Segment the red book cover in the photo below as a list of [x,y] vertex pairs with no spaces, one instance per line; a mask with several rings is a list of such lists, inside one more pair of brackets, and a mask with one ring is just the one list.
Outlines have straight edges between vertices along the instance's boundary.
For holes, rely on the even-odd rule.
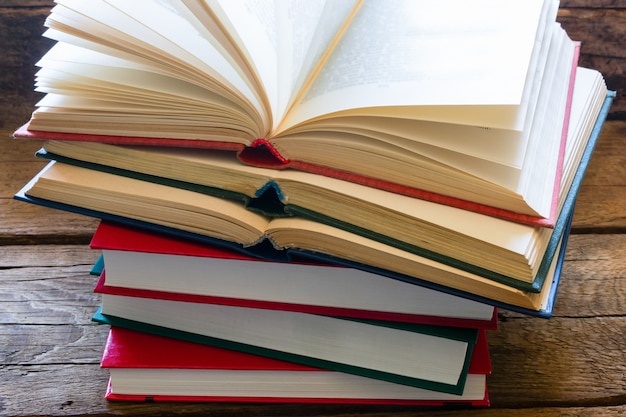
[[[472,355],[470,369],[470,384],[463,396],[445,394],[363,378],[235,351],[135,331],[113,326],[110,330],[104,349],[101,365],[112,373],[105,397],[110,400],[153,401],[210,401],[324,403],[352,403],[430,405],[439,405],[459,403],[481,406],[488,405],[485,376],[491,372],[491,367],[485,331],[479,332],[479,338]],[[272,382],[274,377],[283,375],[292,384],[305,383],[290,393],[263,395],[258,393],[270,394],[271,390],[263,391],[264,381]],[[175,388],[173,381],[185,381],[188,374],[196,381],[194,388],[213,378],[220,378],[215,382],[219,386],[213,395],[209,381],[205,393],[185,394],[185,388]],[[325,396],[314,389],[317,378],[324,378],[327,384],[351,384],[351,388],[342,395]],[[249,374],[245,378],[259,378],[248,392],[240,386],[231,393],[222,389],[230,384],[237,386],[238,374],[256,370],[255,375]],[[137,383],[129,385],[120,379],[124,377],[124,372],[116,373],[119,370],[139,370],[136,374],[148,378],[144,385]],[[155,388],[156,394],[144,386],[152,384],[157,376],[173,375],[163,381],[163,387]],[[177,370],[185,370],[176,376]],[[371,387],[372,383],[381,385]]]
[[[166,291],[147,288],[139,284],[123,285],[107,284],[107,264],[113,269],[114,265],[107,263],[107,259],[115,259],[109,251],[166,255],[173,255],[183,264],[191,259],[203,261],[202,270],[212,271],[213,277],[206,276],[206,280],[216,280],[217,262],[226,260],[229,273],[225,279],[236,280],[234,269],[241,262],[254,272],[257,281],[265,274],[275,275],[280,273],[281,264],[247,256],[236,251],[159,234],[103,221],[99,226],[91,242],[91,248],[104,250],[105,267],[95,292],[106,292],[129,296],[257,308],[274,309],[335,316],[463,327],[493,329],[497,328],[497,312],[495,308],[484,304],[411,284],[363,273],[359,277],[358,287],[343,285],[341,289],[347,291],[350,298],[351,291],[358,291],[360,295],[353,307],[346,307],[346,303],[329,305],[328,299],[310,298],[309,302],[287,302],[282,298],[268,298],[281,291],[269,289],[270,296],[262,297],[258,288],[248,296],[241,294],[247,284],[239,284],[238,296],[222,295],[216,290],[217,284],[208,286],[213,293],[200,293],[188,284],[179,291]],[[388,291],[396,287],[404,293],[411,292],[413,304],[419,299],[443,298],[438,306],[440,312],[446,311],[448,315],[431,313],[426,309],[420,313],[400,311],[397,298],[392,307],[397,311],[356,308],[364,298],[366,279],[372,279],[379,283],[383,282]],[[349,272],[343,267],[320,263],[301,263],[311,275],[306,282],[309,293],[316,290],[314,281],[343,279],[342,272]],[[286,277],[289,285],[297,285],[296,280],[307,280],[303,269],[299,269]],[[479,311],[483,318],[459,317],[460,305],[468,305],[468,311]],[[163,269],[143,259],[138,274],[153,268],[154,274],[161,273]],[[124,274],[120,279],[132,282],[132,272]],[[410,310],[417,311],[414,305],[409,305]],[[444,309],[446,305],[452,309],[448,312]],[[303,286],[297,292],[306,292]],[[174,261],[169,256],[168,265]],[[324,284],[320,283],[318,287],[324,289]],[[249,266],[248,262],[254,262],[253,267]],[[152,258],[156,262],[165,260]],[[327,303],[320,305],[316,300]],[[341,290],[334,286],[334,292]],[[377,292],[374,297],[380,298]]]

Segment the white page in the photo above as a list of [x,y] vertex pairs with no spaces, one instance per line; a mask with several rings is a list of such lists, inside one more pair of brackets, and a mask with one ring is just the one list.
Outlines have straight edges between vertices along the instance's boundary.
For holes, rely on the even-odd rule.
[[364,3],[344,36],[307,94],[290,115],[282,127],[298,123],[309,118],[353,108],[384,106],[458,106],[471,105],[494,106],[516,106],[520,105],[543,6],[542,0],[523,0],[515,1],[486,0],[478,2],[451,0],[433,2],[405,0],[378,0]]
[[[58,3],[103,25],[96,30],[112,30],[125,41],[112,37],[113,42],[119,41],[121,51],[131,46],[141,58],[146,53],[152,54],[151,58],[165,58],[164,63],[175,61],[184,71],[202,73],[233,90],[238,91],[258,109],[260,106],[253,93],[241,77],[213,46],[197,34],[194,28],[172,9],[167,7],[167,3],[160,0],[135,0],[131,2],[114,0],[85,2],[74,0],[63,0]],[[85,23],[83,30],[89,31],[93,23]],[[58,19],[69,12],[60,8]]]
[[[136,90],[145,94],[154,94],[155,98],[166,99],[187,106],[200,106],[204,104],[215,104],[244,112],[225,98],[208,90],[202,89],[190,83],[168,75],[160,74],[159,71],[136,62],[121,59],[108,55],[62,43],[58,43],[36,64],[43,68],[37,73],[37,77],[55,72],[60,75],[56,78],[68,82],[84,81],[89,79],[93,86],[101,88],[103,93],[107,91],[105,87],[113,85],[128,91]],[[114,91],[120,98],[124,96]]]
[[[188,293],[253,300],[261,300],[369,310],[489,320],[493,313],[493,308],[485,304],[398,280],[383,279],[377,274],[351,268],[284,262],[266,262],[251,260],[237,260],[212,257],[192,256],[104,249],[107,285],[181,293]],[[178,273],[183,268],[186,274]]]
[[324,56],[340,29],[346,22],[355,7],[357,0],[330,1],[326,0],[279,0],[276,5],[280,32],[278,53],[279,97],[279,105],[276,116],[277,122],[283,117],[286,109],[292,102],[311,72]]
[[[463,341],[409,331],[400,330],[318,315],[271,310],[131,297],[102,294],[103,304],[103,313],[147,323],[240,343],[368,369],[379,370],[400,375],[450,384],[457,384],[461,375],[468,343]],[[382,356],[380,352],[393,352]]]
[[274,0],[223,1],[219,0],[205,0],[206,3],[220,20],[229,34],[242,49],[242,51],[261,79],[273,115],[278,105],[278,23],[275,4]]

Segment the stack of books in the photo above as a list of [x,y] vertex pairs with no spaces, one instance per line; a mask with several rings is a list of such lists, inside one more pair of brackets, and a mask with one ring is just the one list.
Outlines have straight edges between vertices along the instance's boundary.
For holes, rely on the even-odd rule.
[[496,328],[498,308],[544,318],[551,316],[578,191],[614,94],[596,70],[578,67],[578,46],[555,21],[559,3],[551,0],[414,2],[293,0],[269,5],[234,1],[58,1],[46,23],[46,36],[58,41],[39,63],[35,89],[45,94],[28,123],[15,131],[15,138],[47,140],[37,155],[51,162],[15,195],[17,199],[102,219],[90,245],[103,256],[93,270],[101,276],[95,291],[102,295],[102,306],[93,319],[111,326],[101,363],[112,375],[105,395],[112,400],[297,402],[488,405],[487,376],[491,371],[486,332]]

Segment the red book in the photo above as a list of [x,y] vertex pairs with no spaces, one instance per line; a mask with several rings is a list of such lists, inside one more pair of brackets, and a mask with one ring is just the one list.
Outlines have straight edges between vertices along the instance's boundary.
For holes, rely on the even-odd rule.
[[110,379],[105,398],[111,400],[148,401],[172,401],[296,403],[322,403],[397,404],[438,406],[448,404],[470,404],[474,406],[487,406],[489,402],[487,394],[486,375],[491,372],[491,367],[485,332],[479,332],[479,337],[472,356],[469,375],[462,395],[446,394],[292,363],[264,357],[145,333],[112,326],[105,345],[101,366],[110,370]]
[[119,295],[280,310],[345,317],[475,328],[496,329],[497,313],[493,306],[431,289],[355,269],[321,263],[303,263],[267,261],[245,255],[237,251],[102,221],[91,242],[91,248],[102,250],[105,267],[96,291],[102,291],[105,285]]
[[[236,12],[214,14],[232,21],[219,27],[226,32],[205,39],[188,17],[198,10],[179,5],[184,11],[154,8],[155,19],[146,19],[144,11],[129,4],[74,6],[72,23],[84,27],[115,27],[119,20],[133,18],[151,38],[135,39],[140,45],[127,44],[123,54],[113,53],[114,43],[94,35],[77,50],[62,33],[72,27],[64,24],[45,34],[59,41],[39,62],[37,90],[48,94],[39,102],[30,122],[14,133],[16,137],[125,144],[208,148],[234,151],[242,162],[253,166],[307,171],[515,221],[553,227],[558,207],[549,200],[558,194],[578,48],[556,21],[558,5],[548,1],[497,7],[493,5],[456,10],[464,18],[466,36],[456,39],[457,28],[446,7],[420,7],[420,22],[438,22],[415,29],[416,24],[401,7],[377,9],[377,3],[358,2],[358,11],[334,9],[336,26],[315,24],[298,26],[302,36],[279,35],[288,51],[300,49],[300,57],[326,57],[315,65],[303,65],[300,77],[289,80],[290,69],[273,73],[283,62],[271,62],[258,46],[267,43],[267,19]],[[264,64],[255,63],[254,52],[239,56],[246,64],[231,56],[228,71],[218,60],[185,49],[209,52],[218,40],[228,40],[222,51],[256,51]],[[177,21],[176,53],[162,45],[162,28],[150,25],[165,20]],[[384,33],[390,36],[384,49],[368,48],[369,41],[357,41],[362,33]],[[62,6],[53,9],[48,22],[65,21],[67,10]],[[294,43],[310,36],[328,42]],[[247,72],[254,68],[268,70],[253,75]],[[544,153],[551,157],[534,164]],[[317,31],[322,26],[326,31],[322,37]],[[154,55],[146,61],[146,49]],[[282,79],[275,91],[278,73]],[[515,19],[516,25],[502,23]],[[236,36],[228,28],[238,28]],[[107,49],[96,46],[103,41]]]

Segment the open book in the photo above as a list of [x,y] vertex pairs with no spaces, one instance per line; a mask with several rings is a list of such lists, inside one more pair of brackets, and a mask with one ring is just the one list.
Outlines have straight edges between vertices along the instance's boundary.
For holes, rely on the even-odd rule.
[[112,0],[88,1],[58,0],[47,22],[46,36],[59,41],[40,62],[36,90],[46,93],[29,123],[14,133],[19,137],[214,148],[236,151],[243,162],[255,165],[313,171],[378,188],[524,222],[554,226],[560,175],[577,47],[555,21],[558,3],[552,0],[480,1],[450,0],[417,3],[411,0],[383,1],[267,1],[259,2],[151,0],[136,1]]
[[[549,314],[553,294],[551,287],[560,274],[560,261],[563,251],[558,248],[567,236],[567,224],[571,219],[571,215],[551,234],[558,239],[551,243],[551,255],[545,273],[540,280],[534,279],[530,286],[541,283],[536,291],[524,291],[435,260],[326,224],[299,217],[282,217],[270,218],[251,211],[236,202],[186,190],[133,179],[55,162],[51,162],[47,167],[18,193],[15,198],[32,203],[82,214],[202,242],[229,247],[260,258],[286,262],[303,258],[353,267],[404,281],[432,287],[506,308],[523,309],[526,314]],[[493,255],[484,244],[482,250],[472,244],[460,245],[474,252]],[[485,219],[522,228],[533,228],[483,216]],[[533,237],[533,230],[526,234],[526,240]],[[482,215],[448,207],[471,215]],[[539,228],[544,231],[552,229]]]
[[[46,144],[46,156],[59,161],[46,168],[25,190],[26,195],[91,210],[151,222],[208,235],[250,247],[270,231],[281,217],[295,216],[334,226],[385,244],[527,291],[540,292],[563,232],[563,227],[573,210],[573,203],[598,133],[592,129],[601,127],[610,102],[601,76],[595,71],[580,68],[575,89],[570,134],[559,192],[561,203],[554,229],[519,224],[456,208],[311,173],[289,171],[285,172],[253,167],[245,167],[214,151],[201,153],[148,148],[144,150],[97,144],[57,141]],[[297,222],[283,219],[282,224],[298,229]],[[215,220],[225,224],[208,225]]]

